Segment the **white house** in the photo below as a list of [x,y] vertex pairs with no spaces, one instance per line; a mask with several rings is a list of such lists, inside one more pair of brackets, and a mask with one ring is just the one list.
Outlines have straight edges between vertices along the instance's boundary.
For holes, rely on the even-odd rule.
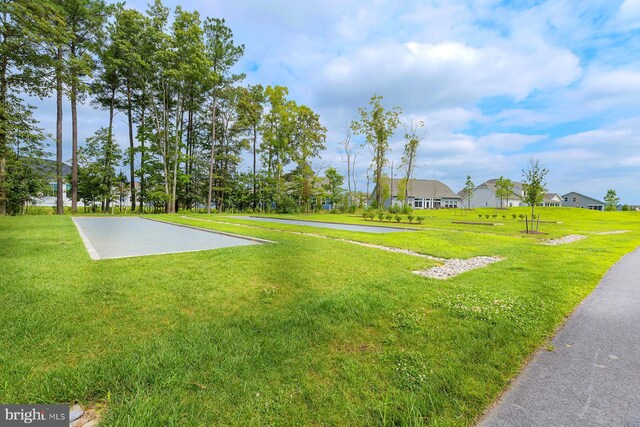
[[556,193],[546,193],[544,197],[543,202],[539,205],[543,206],[554,207],[561,207],[563,204],[563,200],[561,196]]
[[[471,195],[470,208],[493,207],[497,208],[502,207],[512,207],[526,205],[521,201],[524,196],[523,186],[522,182],[512,181],[513,186],[513,193],[502,200],[496,194],[496,184],[499,179],[491,179],[475,187]],[[462,199],[462,206],[465,207],[469,206],[469,201],[463,189],[458,194]]]

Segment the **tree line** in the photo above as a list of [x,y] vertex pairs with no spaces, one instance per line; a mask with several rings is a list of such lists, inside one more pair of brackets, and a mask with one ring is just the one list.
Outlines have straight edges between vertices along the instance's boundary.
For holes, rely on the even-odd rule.
[[[246,209],[311,209],[318,195],[326,196],[342,184],[336,170],[325,171],[334,182],[319,183],[311,164],[326,146],[326,131],[317,112],[290,99],[286,86],[243,85],[244,75],[231,71],[244,53],[244,46],[235,42],[233,33],[223,19],[203,17],[178,6],[172,11],[156,0],[143,12],[98,0],[7,0],[0,2],[0,102],[0,215],[15,212],[46,186],[38,160],[45,156],[48,134],[33,117],[34,108],[24,102],[25,94],[43,97],[53,96],[56,101],[55,149],[57,213],[62,213],[66,178],[70,183],[71,212],[77,212],[78,202],[108,212],[120,193],[131,199],[131,211],[162,210],[169,213],[199,207],[207,210]],[[107,122],[82,144],[78,140],[78,102],[88,103],[109,113]],[[67,100],[71,108],[71,176],[63,176],[63,118],[63,104]],[[114,117],[118,112],[126,115],[128,141],[114,140]],[[250,155],[250,170],[241,170],[241,162]],[[129,173],[116,173],[123,164]]]

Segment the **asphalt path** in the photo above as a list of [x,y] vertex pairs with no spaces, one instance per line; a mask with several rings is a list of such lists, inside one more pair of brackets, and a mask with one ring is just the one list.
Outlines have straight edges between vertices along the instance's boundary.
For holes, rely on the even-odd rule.
[[554,338],[552,351],[540,350],[493,408],[488,411],[478,426],[613,426],[640,427],[640,248],[624,257],[609,270],[598,286],[573,313]]

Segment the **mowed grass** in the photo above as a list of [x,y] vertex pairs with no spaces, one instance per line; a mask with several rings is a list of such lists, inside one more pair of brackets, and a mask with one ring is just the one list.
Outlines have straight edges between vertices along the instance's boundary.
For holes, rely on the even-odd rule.
[[[526,225],[519,215],[526,215],[531,219],[531,209],[526,207],[504,209],[482,208],[469,210],[464,209],[414,210],[412,214],[415,218],[410,224],[406,214],[401,214],[401,223],[395,221],[396,214],[391,214],[393,218],[389,222],[384,216],[381,222],[376,215],[372,221],[357,214],[335,214],[326,212],[304,215],[256,215],[281,218],[380,226],[459,231],[474,233],[509,235],[523,238],[538,239],[546,239],[555,238],[570,234],[591,234],[595,232],[610,231],[624,229],[625,224],[636,224],[640,212],[603,212],[572,208],[538,207],[535,211],[536,219],[540,214],[539,235],[525,235]],[[418,215],[424,217],[423,223],[418,225],[415,219]],[[469,222],[475,224],[456,224],[456,222]],[[483,225],[487,223],[500,224],[491,226]],[[227,215],[219,215],[218,217],[230,217]]]
[[[559,209],[556,214],[567,218],[558,234],[589,234],[588,239],[554,248],[540,245],[534,239],[511,235],[429,230],[379,235],[235,220],[216,215],[158,216],[154,218],[268,239],[276,243],[181,254],[91,261],[69,217],[34,217],[0,218],[0,403],[80,402],[86,405],[105,405],[103,425],[469,425],[495,399],[525,361],[599,281],[611,264],[640,244],[640,215]],[[445,281],[428,279],[411,273],[435,265],[433,261],[327,239],[278,231],[274,228],[392,246],[443,257],[500,256],[505,260]],[[356,217],[325,215],[312,218],[357,223]],[[597,235],[592,232],[629,229],[625,234]],[[219,222],[248,223],[252,228]]]

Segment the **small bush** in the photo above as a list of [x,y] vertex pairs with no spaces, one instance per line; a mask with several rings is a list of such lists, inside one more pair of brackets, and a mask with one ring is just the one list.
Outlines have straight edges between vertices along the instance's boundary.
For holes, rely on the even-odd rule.
[[410,223],[412,223],[414,218],[414,216],[412,215],[408,215],[407,218]]
[[512,214],[513,221],[514,220],[518,217],[517,216],[516,214]]
[[492,217],[492,218],[496,219],[494,218],[497,218],[498,215],[497,214],[493,214]]
[[417,220],[418,224],[422,224],[422,223],[425,219],[425,217],[423,216],[419,216],[415,219]]
[[405,204],[404,206],[403,204],[402,212],[405,214],[411,214],[413,211],[413,207],[407,204]]
[[398,214],[402,212],[402,207],[396,205],[389,207],[389,212],[393,214]]
[[387,214],[386,216],[386,220],[390,222],[391,222],[392,218],[392,215],[391,214]]
[[384,214],[381,210],[380,212],[378,212],[377,216],[380,222],[381,220],[382,222],[384,215]]
[[520,214],[519,217],[521,220],[525,218],[525,215],[524,214]]
[[400,223],[402,218],[400,215],[397,215],[393,218],[395,218],[396,222]]
[[488,219],[490,218],[490,214],[485,214],[485,218]]
[[478,214],[478,218],[481,219],[483,215],[482,214]]
[[506,215],[503,214],[502,216],[503,220],[506,219]]

